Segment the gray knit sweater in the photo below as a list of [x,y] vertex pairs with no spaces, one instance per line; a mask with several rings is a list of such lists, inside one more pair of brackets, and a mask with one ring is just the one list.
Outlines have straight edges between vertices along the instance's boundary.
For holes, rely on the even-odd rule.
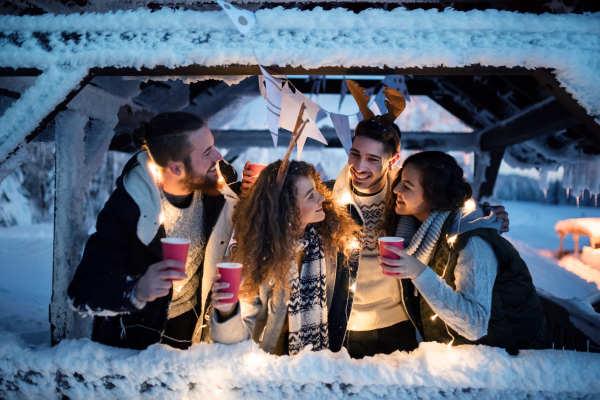
[[[459,255],[454,274],[456,292],[428,266],[417,278],[413,279],[413,283],[426,301],[442,320],[461,335],[470,340],[477,340],[486,334],[491,313],[491,305],[492,291],[498,268],[498,261],[492,248],[489,244],[479,237],[472,237]],[[412,242],[407,247],[407,254],[418,254],[417,258],[424,264],[428,264],[433,254],[434,245],[438,239],[447,240],[439,237],[442,225],[449,213],[442,213],[434,212],[421,226],[412,240],[417,240],[422,236],[420,245],[414,247]],[[500,229],[500,223],[493,213],[486,217],[480,208],[470,211],[464,210],[456,216],[450,231],[451,235],[462,233],[479,228],[485,228]]]

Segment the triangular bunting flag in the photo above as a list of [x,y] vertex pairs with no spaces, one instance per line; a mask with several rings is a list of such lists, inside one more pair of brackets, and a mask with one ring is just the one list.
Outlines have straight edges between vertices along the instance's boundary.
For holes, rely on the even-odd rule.
[[273,141],[275,147],[277,147],[278,135],[278,130],[282,105],[282,80],[274,78],[260,65],[261,72],[263,73],[266,85],[267,108],[268,112],[267,119],[270,133],[271,133]]
[[342,79],[340,95],[340,101],[338,107],[338,111],[340,111],[341,107],[342,104],[345,97],[349,90],[347,84],[346,79]]
[[261,94],[265,100],[267,99],[265,79],[263,75],[259,75],[261,76],[258,76],[259,88],[259,90]]
[[250,11],[241,9],[229,3],[225,2],[221,0],[217,0],[217,2],[223,9],[239,31],[244,35],[247,35],[252,28],[256,22],[256,17],[254,13]]
[[384,78],[384,85],[388,86],[397,91],[405,97],[406,101],[410,101],[410,96],[406,84],[405,76],[401,75],[389,75]]
[[352,141],[350,128],[349,123],[349,116],[345,115],[330,113],[329,115],[332,121],[338,137],[344,149],[349,156],[352,145]]
[[281,116],[279,122],[279,126],[289,131],[293,131],[300,108],[301,104],[305,104],[305,110],[309,120],[304,128],[302,134],[298,140],[297,147],[298,153],[297,157],[300,158],[307,137],[309,137],[327,145],[326,140],[314,122],[321,108],[296,89],[296,94],[292,92],[287,82],[283,88],[282,92],[281,111]]
[[[387,111],[385,104],[386,97],[383,94],[383,89],[386,87],[382,87],[382,91],[381,89],[377,95],[376,95],[374,104],[376,104],[378,108],[379,112],[379,114],[374,111],[375,115],[379,115]],[[373,109],[372,106],[371,109]]]

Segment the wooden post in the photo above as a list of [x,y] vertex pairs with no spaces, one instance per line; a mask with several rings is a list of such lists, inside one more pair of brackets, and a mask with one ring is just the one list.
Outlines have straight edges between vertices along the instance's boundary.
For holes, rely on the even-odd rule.
[[51,336],[53,346],[63,339],[90,337],[91,319],[84,320],[69,307],[67,288],[79,263],[81,251],[87,236],[83,222],[83,205],[88,187],[106,152],[113,134],[114,124],[97,120],[91,121],[89,117],[76,111],[64,111],[56,116],[56,162],[55,175],[56,179],[54,229],[53,279],[52,298],[50,308]]
[[558,232],[560,241],[559,250],[558,255],[560,259],[564,253],[564,240],[565,234],[562,232]]

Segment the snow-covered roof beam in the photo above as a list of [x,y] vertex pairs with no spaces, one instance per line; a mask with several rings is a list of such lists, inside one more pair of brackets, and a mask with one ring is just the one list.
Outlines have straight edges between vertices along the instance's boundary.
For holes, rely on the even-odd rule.
[[[500,122],[490,128],[483,131],[481,137],[481,149],[486,151],[500,147],[505,147],[572,127],[580,123],[556,98],[551,97],[537,104],[509,119]],[[600,143],[600,134],[596,141]]]
[[[401,134],[402,149],[409,150],[428,150],[435,149],[439,151],[464,151],[468,152],[477,150],[478,147],[475,133],[461,132],[446,132],[442,133],[434,132],[428,132],[406,131]],[[215,146],[231,148],[234,147],[240,148],[257,147],[272,147],[272,142],[268,130],[212,130],[215,134]],[[328,142],[327,147],[342,147],[340,140],[333,128],[323,127],[320,131]],[[287,147],[291,133],[282,129],[280,132],[280,139],[277,144],[281,147]],[[307,141],[305,147],[324,147],[324,145],[316,141]]]
[[[46,15],[35,17],[0,16],[0,68],[36,68],[43,71],[54,70],[78,76],[88,70],[119,68],[124,75],[135,69],[148,76],[150,72],[173,75],[185,67],[195,74],[204,73],[204,68],[222,75],[229,73],[242,74],[243,69],[257,71],[256,64],[278,67],[287,73],[302,74],[310,71],[321,75],[361,70],[365,73],[408,74],[421,68],[429,68],[428,72],[449,68],[463,69],[461,73],[481,74],[481,68],[494,68],[502,70],[554,68],[558,81],[596,123],[600,114],[600,80],[597,75],[600,62],[600,19],[598,15],[537,15],[490,11],[471,11],[467,12],[424,10],[367,10],[357,14],[343,9],[302,11],[277,8],[256,11],[258,21],[250,35],[251,48],[247,39],[239,33],[224,13],[163,10],[154,12],[144,11],[60,16]],[[8,111],[0,120],[0,162],[15,148],[7,143],[22,142],[32,132],[25,126],[17,130],[5,130]],[[31,96],[25,95],[11,106],[26,109],[34,105],[18,105]]]

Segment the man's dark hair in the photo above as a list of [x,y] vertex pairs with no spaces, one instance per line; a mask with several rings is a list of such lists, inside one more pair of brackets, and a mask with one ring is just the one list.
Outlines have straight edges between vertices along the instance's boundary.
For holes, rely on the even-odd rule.
[[161,167],[166,168],[169,161],[183,162],[187,173],[192,172],[191,159],[190,155],[192,148],[189,138],[190,133],[197,131],[205,126],[205,121],[199,117],[190,113],[180,112],[172,112],[168,113],[162,113],[155,116],[148,122],[142,122],[138,128],[133,132],[132,137],[135,145],[148,151],[153,161]]
[[391,156],[398,152],[400,149],[400,141],[401,133],[399,127],[394,123],[390,125],[390,124],[382,120],[378,117],[373,118],[375,119],[361,121],[356,127],[354,137],[353,139],[359,136],[363,136],[379,142],[383,144],[385,153],[386,155]]

